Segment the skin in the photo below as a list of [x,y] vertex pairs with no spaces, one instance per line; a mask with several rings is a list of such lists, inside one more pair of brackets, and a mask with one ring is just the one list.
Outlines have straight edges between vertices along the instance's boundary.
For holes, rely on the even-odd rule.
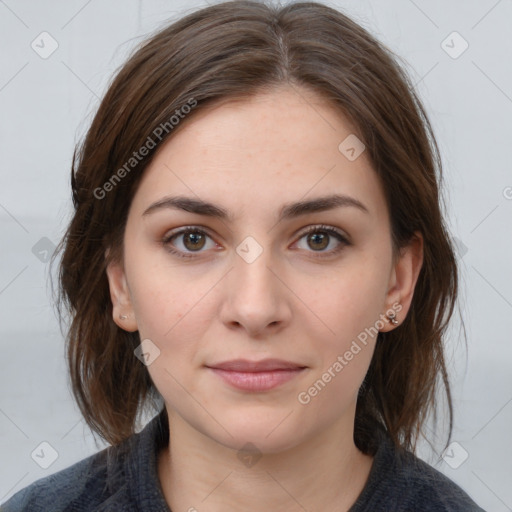
[[[398,321],[406,316],[423,259],[423,244],[420,234],[393,261],[389,217],[383,190],[365,152],[351,162],[337,147],[354,129],[332,106],[308,90],[284,87],[240,102],[230,102],[197,112],[164,144],[148,167],[131,204],[124,239],[124,262],[110,264],[107,271],[113,305],[113,319],[123,330],[139,331],[141,340],[150,339],[161,353],[147,368],[165,401],[171,432],[169,446],[158,455],[158,471],[164,495],[172,510],[231,511],[349,510],[366,484],[373,459],[357,450],[353,438],[356,398],[372,357],[376,339],[370,337],[357,355],[305,406],[297,400],[300,392],[307,391],[350,346],[354,339],[399,303]],[[250,392],[233,389],[204,365],[239,358],[258,360],[277,357],[308,367],[292,380],[270,391]],[[364,204],[369,212],[350,206],[306,214],[293,219],[276,221],[281,207],[287,203],[333,194],[349,195]],[[182,195],[215,203],[232,213],[233,220],[223,220],[175,209],[161,209],[143,217],[143,213],[152,203],[168,196]],[[170,254],[162,243],[165,236],[183,226],[201,226],[209,233],[198,252],[189,235],[177,235],[167,246],[194,256],[189,259]],[[345,246],[330,234],[325,245],[303,234],[304,228],[321,224],[337,228],[351,243]],[[262,247],[262,253],[250,264],[236,252],[238,245],[249,235]],[[262,456],[253,464],[244,464],[236,454],[250,441]],[[397,328],[388,321],[379,322],[380,332]]]

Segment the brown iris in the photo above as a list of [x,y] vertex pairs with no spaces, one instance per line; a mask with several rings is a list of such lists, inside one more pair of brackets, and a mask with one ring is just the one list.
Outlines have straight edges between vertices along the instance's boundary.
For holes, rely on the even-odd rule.
[[205,244],[205,235],[201,233],[192,231],[188,231],[183,234],[183,241],[184,245],[187,249],[192,251],[199,250],[203,248]]
[[[307,236],[308,243],[312,249],[325,249],[325,247],[327,247],[329,239],[329,234],[320,232],[316,232],[311,234]],[[313,245],[310,244],[310,242],[313,242]]]

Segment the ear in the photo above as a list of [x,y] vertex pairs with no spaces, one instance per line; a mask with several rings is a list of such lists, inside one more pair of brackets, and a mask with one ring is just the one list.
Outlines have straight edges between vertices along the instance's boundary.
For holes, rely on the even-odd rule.
[[423,238],[420,232],[415,232],[409,244],[401,249],[391,272],[385,304],[387,308],[385,315],[395,313],[398,324],[394,325],[388,320],[380,331],[385,332],[389,331],[397,327],[406,317],[411,305],[415,287],[423,262]]
[[[131,295],[122,263],[112,261],[107,265],[106,272],[109,284],[111,300],[113,307],[113,321],[121,328],[129,332],[134,332],[138,330],[137,324],[131,299]],[[109,250],[107,249],[105,253],[105,258],[107,258]]]

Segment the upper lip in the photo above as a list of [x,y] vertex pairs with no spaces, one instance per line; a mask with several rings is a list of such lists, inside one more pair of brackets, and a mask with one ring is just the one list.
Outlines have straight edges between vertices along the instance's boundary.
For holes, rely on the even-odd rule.
[[305,368],[305,366],[293,362],[276,359],[266,359],[258,361],[253,361],[242,359],[238,359],[207,365],[210,368],[219,369],[228,371],[249,372],[258,372],[280,370],[295,370]]

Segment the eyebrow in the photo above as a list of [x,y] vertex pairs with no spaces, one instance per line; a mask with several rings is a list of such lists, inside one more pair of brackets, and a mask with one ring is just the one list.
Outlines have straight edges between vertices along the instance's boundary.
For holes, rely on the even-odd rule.
[[[354,207],[365,213],[370,213],[365,205],[355,198],[345,195],[334,194],[313,199],[284,204],[279,213],[279,221],[295,218],[309,213],[320,212],[342,207]],[[150,205],[141,215],[144,216],[167,209],[181,210],[222,220],[233,221],[233,215],[223,208],[215,204],[198,199],[184,196],[167,196]]]

